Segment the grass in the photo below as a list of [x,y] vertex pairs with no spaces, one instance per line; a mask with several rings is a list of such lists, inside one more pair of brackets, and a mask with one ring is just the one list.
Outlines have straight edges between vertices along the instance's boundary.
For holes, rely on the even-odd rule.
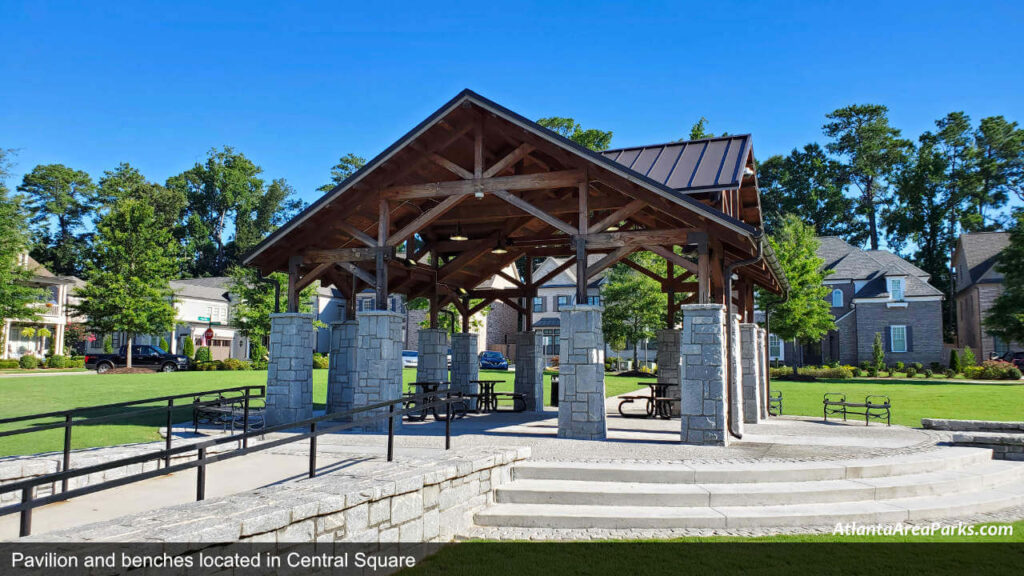
[[[266,371],[218,371],[112,375],[43,376],[35,378],[0,379],[0,418],[157,397],[248,385],[265,385]],[[133,408],[126,411],[124,420],[77,426],[73,429],[72,444],[73,449],[160,440],[157,429],[165,423],[163,414],[131,415],[142,408]],[[0,456],[59,451],[63,444],[63,430],[58,429],[0,438]],[[327,370],[313,370],[313,400],[316,408],[323,409],[326,403]],[[634,390],[639,379],[608,376],[606,380],[606,393],[610,396]],[[497,391],[513,391],[513,372],[484,370],[479,373],[482,379],[505,380],[495,387]],[[59,420],[50,419],[0,425],[1,431]],[[174,417],[175,423],[191,419],[191,409],[185,405]],[[415,369],[405,369],[402,376],[405,383],[415,381]],[[550,404],[550,374],[545,374],[545,403]]]
[[822,399],[825,392],[845,393],[848,401],[862,402],[866,395],[887,395],[892,402],[892,423],[919,428],[921,418],[941,418],[995,420],[1020,420],[1024,414],[1024,386],[1014,386],[978,384],[962,384],[921,381],[892,381],[869,379],[853,379],[849,380],[820,380],[816,382],[798,382],[782,380],[772,380],[771,389],[783,391],[783,414],[792,415],[822,416]]

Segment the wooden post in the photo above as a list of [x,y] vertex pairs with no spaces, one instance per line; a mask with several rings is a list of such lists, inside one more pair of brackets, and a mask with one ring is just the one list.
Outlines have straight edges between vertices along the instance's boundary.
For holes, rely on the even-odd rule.
[[[676,307],[675,302],[675,292],[673,289],[669,289],[667,295],[667,329],[675,329],[676,322],[675,317],[675,311]],[[674,267],[674,263],[671,261],[667,261],[667,278],[671,286],[675,278]]]
[[388,310],[388,280],[386,256],[386,249],[389,230],[389,206],[386,198],[381,197],[379,207],[378,244],[376,258],[376,280],[375,285],[376,298],[376,310]]
[[468,295],[462,298],[462,308],[461,312],[462,320],[462,333],[469,333],[470,328],[469,299]]
[[[436,282],[435,282],[429,298],[429,327],[432,329],[438,329],[439,302],[438,286]],[[437,253],[435,250],[431,249],[430,254],[431,264],[435,271],[435,279],[436,277],[436,272],[439,267],[439,261]]]
[[534,284],[533,275],[533,256],[527,255],[527,260],[525,268],[525,283],[527,287],[527,301],[524,307],[525,313],[525,320],[524,331],[531,331],[533,328],[533,301],[537,294],[537,289]]
[[710,302],[710,288],[711,272],[709,248],[708,243],[706,239],[702,239],[698,243],[698,303],[702,304],[706,304]]
[[587,238],[586,233],[589,225],[588,202],[588,179],[585,171],[583,180],[578,187],[578,199],[579,219],[578,224],[579,234],[575,237],[576,247],[577,286],[576,295],[576,305],[587,305],[587,288],[588,284],[587,271],[586,242]]
[[359,280],[353,273],[352,278],[352,288],[351,295],[348,302],[346,304],[346,320],[351,321],[356,320],[357,301],[357,297],[359,286],[358,287]]
[[298,283],[300,279],[299,273],[302,262],[302,256],[294,255],[289,258],[288,265],[289,270],[288,275],[287,298],[287,312],[296,314],[299,310],[299,296]]

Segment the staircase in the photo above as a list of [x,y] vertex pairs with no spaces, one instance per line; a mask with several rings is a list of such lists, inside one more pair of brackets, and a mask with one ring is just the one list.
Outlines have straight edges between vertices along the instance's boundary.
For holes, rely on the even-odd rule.
[[946,447],[931,451],[891,457],[844,461],[662,464],[527,462],[514,466],[511,482],[496,489],[495,504],[475,514],[476,525],[513,528],[597,529],[720,529],[807,526],[833,526],[837,523],[890,523],[965,516],[992,512],[1024,504],[1024,462],[992,460],[990,449]]

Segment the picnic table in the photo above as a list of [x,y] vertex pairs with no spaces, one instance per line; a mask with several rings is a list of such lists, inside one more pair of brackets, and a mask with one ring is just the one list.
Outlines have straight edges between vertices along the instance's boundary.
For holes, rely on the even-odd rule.
[[[668,388],[675,384],[667,382],[637,382],[638,387],[646,385],[650,388],[650,393],[646,395],[642,394],[619,396],[621,400],[618,409],[621,416],[628,418],[642,418],[657,417],[669,420],[672,416],[671,409],[673,403],[679,400],[668,396]],[[646,404],[646,410],[644,414],[628,414],[623,411],[623,405],[630,404],[637,400],[644,400]]]
[[[427,395],[423,402],[425,406],[439,401],[441,396],[439,392],[445,391],[450,386],[450,382],[446,381],[423,381],[421,382],[413,382],[408,385],[415,390],[409,395],[417,395],[422,394]],[[428,406],[417,412],[407,414],[407,419],[411,421],[424,421],[432,413],[436,421],[445,420],[445,415],[439,414],[436,406]],[[410,401],[406,403],[408,408],[415,408],[418,402],[416,401]]]
[[497,411],[497,397],[494,389],[497,384],[503,382],[503,380],[474,380],[470,382],[477,384],[480,390],[478,396],[477,411]]

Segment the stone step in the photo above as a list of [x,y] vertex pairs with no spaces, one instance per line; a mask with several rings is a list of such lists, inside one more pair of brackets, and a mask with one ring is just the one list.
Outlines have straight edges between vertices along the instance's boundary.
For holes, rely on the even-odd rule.
[[855,460],[808,462],[775,462],[656,464],[565,462],[525,462],[513,468],[513,478],[517,479],[652,483],[663,484],[787,482],[799,482],[869,478],[915,474],[935,471],[967,469],[991,461],[991,449],[965,447],[946,447],[931,451],[897,456]]
[[896,499],[892,500],[761,506],[677,507],[499,503],[477,513],[475,519],[477,525],[530,528],[596,529],[623,529],[700,528],[715,529],[798,526],[833,526],[838,523],[893,523],[911,520],[931,520],[991,512],[1024,504],[1024,485],[1017,483],[997,488],[951,495]]
[[707,506],[763,506],[836,502],[865,501],[941,495],[957,492],[971,492],[1013,483],[1024,483],[1024,465],[998,461],[989,461],[966,470],[948,470],[888,477],[797,482],[723,483],[685,483],[681,484],[518,479],[497,489],[496,501],[500,503],[629,506],[692,507]]

